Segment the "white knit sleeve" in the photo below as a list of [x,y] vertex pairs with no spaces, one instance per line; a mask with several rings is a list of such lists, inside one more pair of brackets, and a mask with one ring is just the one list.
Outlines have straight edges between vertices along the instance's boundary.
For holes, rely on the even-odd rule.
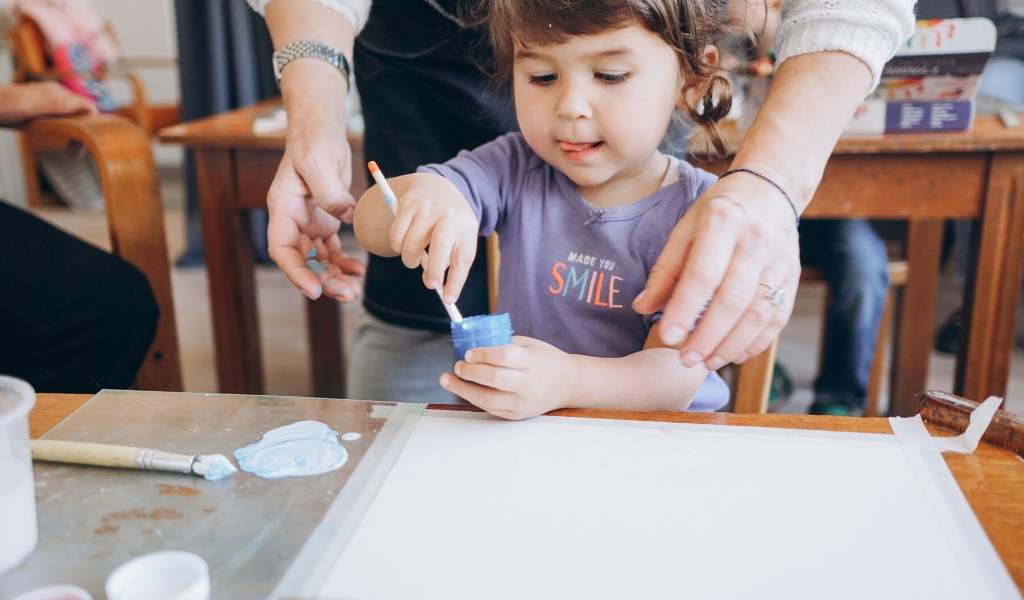
[[843,51],[856,57],[867,65],[873,76],[872,90],[878,83],[883,65],[890,59],[902,43],[913,34],[915,0],[786,0],[783,5],[782,22],[778,38],[777,59],[778,65],[791,56],[826,51]]
[[[358,34],[366,24],[370,10],[372,0],[314,0],[317,2],[342,14],[354,27],[356,34]],[[252,9],[261,15],[264,15],[265,8],[273,0],[246,0]]]

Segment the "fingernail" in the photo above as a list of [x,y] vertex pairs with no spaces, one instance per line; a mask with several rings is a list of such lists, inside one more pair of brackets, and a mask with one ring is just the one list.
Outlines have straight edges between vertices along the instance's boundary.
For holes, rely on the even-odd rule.
[[710,370],[717,370],[726,364],[726,361],[716,355],[705,361],[706,368]]
[[675,325],[669,325],[661,330],[661,337],[663,342],[668,345],[675,345],[682,341],[685,332],[679,327]]
[[647,295],[647,291],[646,290],[642,290],[635,298],[633,302],[634,306],[637,303],[641,302],[646,295]]
[[685,353],[682,357],[682,362],[687,368],[692,367],[702,362],[703,362],[703,356],[695,351],[692,350]]
[[741,364],[745,362],[749,359],[749,354],[745,352],[739,355],[734,359],[733,363],[739,365],[737,364]]
[[447,389],[449,386],[449,375],[447,374],[442,374],[439,380],[440,385],[444,388]]
[[471,350],[468,350],[464,355],[464,360],[468,362],[473,362],[475,359],[475,352]]
[[461,377],[461,374],[463,362],[462,361],[458,361],[454,366],[453,370],[454,370],[455,374]]

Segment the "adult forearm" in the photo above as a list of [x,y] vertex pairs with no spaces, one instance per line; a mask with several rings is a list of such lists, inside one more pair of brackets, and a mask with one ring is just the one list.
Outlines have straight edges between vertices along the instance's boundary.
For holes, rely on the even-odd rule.
[[670,348],[649,348],[621,358],[603,358],[580,355],[571,355],[572,375],[565,383],[572,388],[569,405],[578,408],[586,408],[649,411],[653,410],[680,411],[688,407],[701,384],[707,376],[707,371],[701,366],[686,368],[679,361],[677,352]]
[[[291,122],[297,120],[303,121],[329,119],[336,120],[343,125],[347,115],[347,105],[348,83],[342,73],[326,62],[313,58],[292,60],[282,71],[281,89],[283,100]],[[265,18],[276,49],[280,49],[292,41],[306,40],[319,41],[341,50],[351,62],[353,45],[356,32],[352,23],[340,13],[312,0],[274,0],[266,6]]]
[[775,76],[764,104],[744,138],[733,162],[733,168],[743,166],[761,169],[779,179],[801,211],[807,206],[821,178],[825,166],[835,144],[872,82],[871,72],[862,61],[845,52],[821,52],[792,57],[784,62]]

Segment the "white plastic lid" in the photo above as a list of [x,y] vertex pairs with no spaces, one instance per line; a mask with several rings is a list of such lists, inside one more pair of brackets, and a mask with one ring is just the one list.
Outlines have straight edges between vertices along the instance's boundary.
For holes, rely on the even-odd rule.
[[105,588],[109,600],[136,600],[160,598],[171,600],[208,600],[210,593],[209,571],[206,563],[199,555],[182,551],[164,551],[147,554],[127,561],[114,570],[107,580]]

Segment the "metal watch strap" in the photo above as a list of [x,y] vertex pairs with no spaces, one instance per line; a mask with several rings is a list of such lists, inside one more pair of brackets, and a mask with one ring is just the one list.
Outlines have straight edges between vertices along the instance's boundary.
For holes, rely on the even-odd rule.
[[341,51],[327,44],[321,42],[308,40],[298,40],[290,43],[273,53],[272,61],[275,78],[280,83],[283,68],[293,60],[301,58],[314,58],[324,61],[338,69],[344,76],[347,84],[351,89],[351,69],[349,61]]

